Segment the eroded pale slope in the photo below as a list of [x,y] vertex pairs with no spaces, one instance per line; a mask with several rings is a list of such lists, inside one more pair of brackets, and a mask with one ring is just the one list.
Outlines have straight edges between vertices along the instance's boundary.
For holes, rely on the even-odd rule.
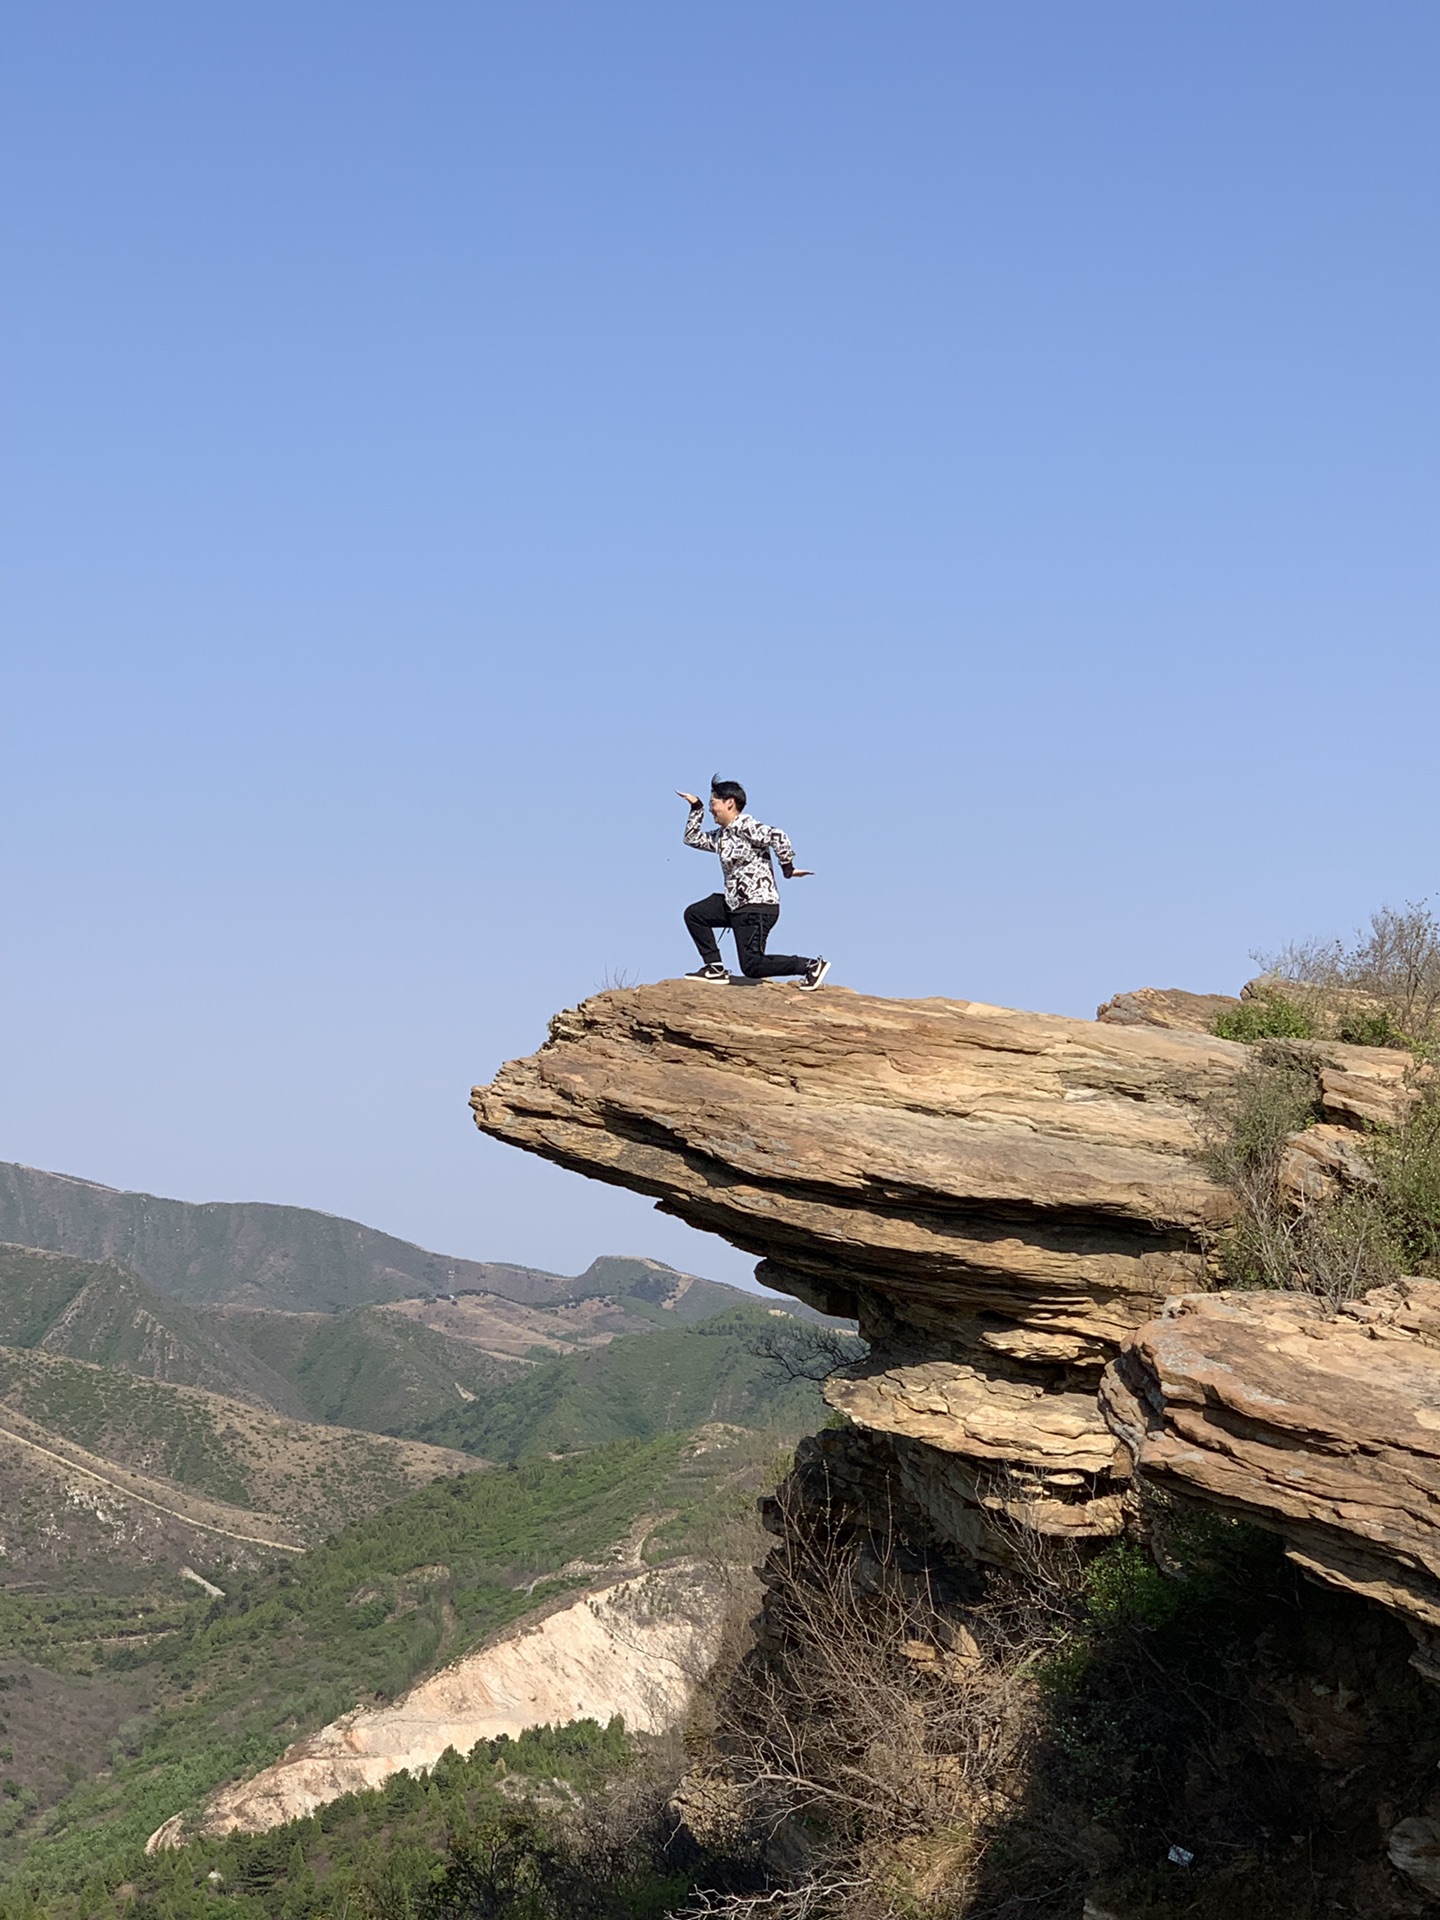
[[[716,1655],[733,1584],[715,1567],[689,1562],[639,1574],[597,1590],[513,1630],[427,1679],[394,1704],[358,1709],[290,1748],[276,1764],[212,1797],[201,1824],[204,1832],[262,1831],[304,1815],[344,1794],[376,1787],[403,1767],[415,1772],[430,1768],[448,1748],[467,1753],[476,1741],[579,1718],[594,1718],[603,1724],[619,1714],[630,1731],[657,1734],[677,1724]],[[186,1823],[178,1816],[151,1836],[151,1850],[183,1842]]]

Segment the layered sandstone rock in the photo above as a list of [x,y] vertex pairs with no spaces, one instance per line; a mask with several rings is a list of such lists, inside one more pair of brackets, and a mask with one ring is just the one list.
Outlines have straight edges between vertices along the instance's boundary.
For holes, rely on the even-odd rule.
[[1315,1576],[1379,1602],[1430,1634],[1440,1629],[1440,1281],[1410,1280],[1374,1291],[1333,1315],[1308,1296],[1253,1292],[1180,1297],[1141,1330],[1103,1378],[1101,1403],[1146,1480],[1280,1532],[1291,1558]]
[[[1245,1047],[1197,1031],[1074,1020],[955,1000],[889,1001],[833,990],[811,997],[777,984],[731,991],[679,981],[604,993],[553,1019],[548,1044],[472,1093],[481,1130],[587,1175],[652,1195],[664,1209],[767,1259],[763,1279],[839,1310],[875,1295],[908,1324],[950,1332],[959,1316],[983,1316],[967,1334],[1048,1335],[1099,1351],[1111,1349],[1167,1295],[1203,1281],[1203,1241],[1228,1216],[1229,1200],[1197,1163],[1202,1106],[1229,1086],[1251,1055]],[[1403,1110],[1408,1055],[1329,1044],[1316,1053],[1326,1120],[1354,1128]]]
[[664,1209],[768,1259],[767,1280],[842,1304],[860,1289],[890,1297],[908,1317],[983,1313],[1113,1345],[1157,1300],[1199,1278],[1198,1232],[1225,1217],[1226,1201],[1195,1163],[1197,1103],[1229,1082],[1245,1057],[1242,1047],[1193,1033],[1112,1027],[955,1001],[890,1002],[834,990],[811,998],[777,985],[724,992],[703,984],[674,982],[602,994],[553,1020],[549,1043],[535,1056],[508,1064],[472,1101],[482,1130],[589,1175],[654,1195]]
[[1217,994],[1198,994],[1182,989],[1142,988],[1117,995],[1097,1009],[1097,1022],[1133,1026],[1153,1026],[1172,1029],[1211,1032],[1218,1016],[1241,1006],[1240,997]]
[[1203,1237],[1224,1220],[1228,1201],[1196,1162],[1200,1105],[1227,1086],[1244,1061],[1243,1048],[1196,1033],[1144,1030],[1032,1015],[962,1001],[891,1002],[834,991],[810,998],[778,985],[729,991],[686,981],[605,993],[553,1021],[549,1043],[534,1057],[511,1063],[472,1100],[482,1130],[589,1175],[651,1194],[663,1208],[764,1258],[759,1277],[828,1311],[858,1316],[873,1358],[854,1378],[830,1383],[832,1400],[861,1425],[948,1454],[965,1499],[989,1501],[1008,1472],[1022,1474],[1026,1501],[1063,1531],[1109,1533],[1117,1523],[1116,1442],[1100,1421],[1094,1391],[1100,1368],[1168,1294],[1204,1283]]
[[1129,1477],[1129,1460],[1102,1416],[1093,1380],[1067,1391],[1062,1377],[994,1373],[955,1360],[898,1359],[881,1347],[864,1363],[832,1377],[824,1386],[825,1401],[862,1428],[895,1441],[894,1472],[939,1531],[963,1537],[971,1557],[1002,1561],[1008,1558],[1006,1539],[956,1517],[961,1507],[985,1516],[1006,1515],[1047,1534],[1098,1539],[1121,1531],[1125,1519],[1124,1483]]
[[[1201,1111],[1245,1065],[1246,1049],[1175,1025],[1128,1026],[1022,1013],[964,1001],[893,1002],[834,991],[810,998],[778,985],[728,992],[685,981],[605,993],[557,1017],[542,1051],[508,1066],[471,1101],[482,1130],[581,1172],[652,1195],[663,1208],[764,1258],[759,1277],[830,1312],[857,1315],[874,1351],[869,1365],[829,1385],[830,1400],[860,1425],[941,1457],[918,1477],[949,1510],[966,1501],[981,1509],[1018,1502],[1047,1531],[1104,1536],[1119,1527],[1126,1463],[1100,1416],[1094,1392],[1100,1369],[1167,1295],[1205,1284],[1204,1246],[1230,1204],[1198,1163]],[[1395,1099],[1400,1075],[1353,1048],[1334,1052],[1323,1067],[1338,1121]]]

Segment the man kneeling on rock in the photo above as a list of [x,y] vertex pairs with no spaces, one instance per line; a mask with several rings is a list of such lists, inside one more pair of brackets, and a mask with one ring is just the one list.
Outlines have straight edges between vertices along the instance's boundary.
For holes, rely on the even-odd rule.
[[800,975],[797,985],[807,992],[819,987],[829,970],[828,960],[766,953],[766,942],[781,913],[771,855],[777,855],[785,878],[806,877],[809,871],[795,867],[793,846],[783,830],[765,825],[745,812],[746,792],[738,782],[714,779],[709,804],[716,831],[704,831],[700,797],[677,790],[690,809],[684,835],[685,845],[719,855],[725,888],[687,907],[684,919],[703,963],[690,977],[718,983],[730,979],[716,941],[716,929],[732,929],[742,972],[748,979]]

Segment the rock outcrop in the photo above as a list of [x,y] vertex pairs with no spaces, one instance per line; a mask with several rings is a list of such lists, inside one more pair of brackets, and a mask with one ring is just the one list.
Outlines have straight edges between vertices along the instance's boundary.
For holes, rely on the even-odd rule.
[[1440,1631],[1440,1282],[1413,1280],[1373,1291],[1332,1315],[1309,1296],[1256,1293],[1181,1296],[1138,1332],[1103,1378],[1101,1398],[1112,1426],[1126,1438],[1135,1464],[1148,1482],[1255,1521],[1282,1535],[1289,1557],[1309,1573],[1378,1602],[1409,1621],[1422,1639],[1420,1659],[1440,1673],[1432,1636]]
[[[1046,1533],[1101,1539],[1122,1527],[1132,1454],[1106,1422],[1096,1393],[1102,1370],[1169,1297],[1207,1287],[1206,1249],[1232,1205],[1201,1164],[1203,1114],[1253,1056],[1201,1029],[1220,996],[1133,994],[1110,1003],[1097,1022],[1038,1015],[958,1000],[888,1001],[832,990],[811,998],[776,984],[728,992],[686,981],[604,993],[556,1017],[541,1052],[510,1064],[471,1097],[480,1129],[564,1166],[653,1196],[662,1208],[761,1257],[758,1278],[828,1312],[855,1316],[872,1347],[868,1362],[827,1383],[827,1398],[860,1426],[895,1439],[948,1515],[1011,1512]],[[1406,1054],[1327,1043],[1313,1048],[1325,1125],[1321,1159],[1302,1151],[1296,1179],[1333,1177],[1367,1124],[1399,1118],[1409,1101]]]
[[[471,1103],[482,1131],[596,1178],[652,1195],[665,1210],[765,1258],[764,1281],[840,1312],[873,1295],[910,1324],[950,1333],[967,1316],[989,1351],[1021,1350],[1043,1336],[1074,1357],[1099,1361],[1166,1296],[1204,1279],[1203,1244],[1230,1204],[1199,1165],[1197,1119],[1205,1102],[1231,1084],[1249,1056],[1245,1047],[1188,1029],[1076,1020],[949,1000],[887,1001],[839,991],[803,998],[777,985],[719,994],[711,985],[674,982],[601,994],[553,1020],[548,1045],[474,1090]],[[1350,1128],[1403,1112],[1407,1055],[1335,1044],[1317,1050],[1325,1119]]]
[[1102,1023],[1132,1026],[1152,1026],[1170,1029],[1211,1032],[1217,1016],[1239,1008],[1243,1002],[1240,997],[1217,994],[1198,994],[1180,989],[1143,988],[1117,995],[1097,1009],[1096,1020]]
[[[983,1910],[1222,1915],[1238,1906],[1299,1920],[1326,1908],[1410,1920],[1440,1885],[1440,1728],[1431,1681],[1440,1676],[1440,1282],[1402,1281],[1335,1313],[1307,1295],[1217,1292],[1213,1248],[1233,1201],[1207,1174],[1206,1135],[1257,1052],[1209,1031],[1239,1000],[1167,990],[1120,995],[1085,1022],[947,1000],[895,1003],[832,991],[811,998],[772,984],[733,992],[679,982],[604,994],[553,1021],[549,1043],[472,1096],[482,1130],[577,1171],[651,1195],[664,1209],[759,1256],[762,1281],[860,1322],[869,1357],[828,1377],[825,1398],[849,1418],[805,1440],[763,1519],[775,1537],[752,1658],[766,1685],[783,1688],[838,1621],[859,1622],[855,1686],[931,1736],[932,1694],[896,1688],[895,1649],[937,1686],[961,1678],[973,1703],[1009,1668],[981,1643],[1028,1607],[1032,1653],[1061,1619],[1079,1678],[1044,1708],[1030,1766],[975,1817],[998,1843],[979,1850]],[[1296,1206],[1373,1181],[1366,1131],[1403,1119],[1416,1095],[1409,1055],[1326,1040],[1282,1042],[1314,1069],[1316,1120],[1286,1142],[1278,1178]],[[971,1762],[956,1752],[906,1747],[907,1783]],[[825,1688],[798,1688],[782,1732],[837,1712]],[[1259,1523],[1308,1578],[1293,1577],[1273,1539],[1193,1520],[1194,1505]],[[930,1872],[933,1832],[913,1854],[891,1845],[896,1874]],[[729,1726],[743,1745],[753,1696],[737,1680]],[[1086,1574],[1082,1558],[1120,1532],[1133,1543]],[[1132,1549],[1147,1537],[1172,1585]]]
[[1199,1233],[1224,1217],[1226,1201],[1194,1161],[1196,1105],[1234,1077],[1244,1049],[1200,1034],[1127,1029],[953,1001],[891,1002],[836,991],[811,999],[775,986],[731,992],[683,982],[605,993],[556,1018],[541,1053],[509,1065],[472,1099],[481,1129],[586,1174],[652,1194],[664,1209],[766,1258],[765,1281],[842,1313],[873,1294],[913,1323],[951,1329],[957,1316],[991,1315],[994,1332],[1050,1331],[1099,1358],[1162,1297],[1200,1279]]

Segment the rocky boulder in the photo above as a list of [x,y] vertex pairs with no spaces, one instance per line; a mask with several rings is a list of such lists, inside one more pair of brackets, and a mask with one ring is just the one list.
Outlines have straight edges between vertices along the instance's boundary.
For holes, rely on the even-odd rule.
[[1244,1048],[1200,1034],[1108,1026],[948,1000],[895,1002],[835,990],[810,998],[778,985],[729,991],[686,981],[601,994],[553,1020],[548,1045],[475,1090],[471,1101],[481,1130],[588,1175],[654,1195],[663,1209],[767,1259],[766,1282],[853,1312],[859,1293],[881,1294],[903,1319],[953,1326],[957,1313],[1111,1348],[1162,1299],[1201,1277],[1200,1236],[1226,1216],[1227,1200],[1196,1164],[1196,1109],[1244,1064]]
[[1102,1379],[1101,1408],[1146,1481],[1260,1524],[1281,1534],[1290,1558],[1314,1576],[1367,1597],[1408,1619],[1422,1641],[1422,1659],[1435,1664],[1432,1636],[1440,1629],[1440,1281],[1410,1280],[1372,1292],[1333,1315],[1309,1296],[1258,1292],[1183,1296],[1139,1331]]
[[1097,1009],[1096,1020],[1102,1023],[1131,1026],[1147,1026],[1210,1033],[1218,1016],[1242,1005],[1240,997],[1220,994],[1199,994],[1181,989],[1142,988],[1115,996]]

